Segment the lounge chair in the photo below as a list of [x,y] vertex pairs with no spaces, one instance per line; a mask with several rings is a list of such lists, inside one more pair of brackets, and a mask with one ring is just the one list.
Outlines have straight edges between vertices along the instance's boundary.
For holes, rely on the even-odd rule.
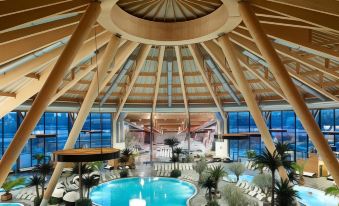
[[327,180],[334,181],[333,176],[329,176],[328,175]]
[[255,196],[258,200],[262,201],[266,196],[262,193],[259,193],[259,194]]
[[303,176],[310,177],[314,177],[317,175],[315,173],[309,172],[303,172]]

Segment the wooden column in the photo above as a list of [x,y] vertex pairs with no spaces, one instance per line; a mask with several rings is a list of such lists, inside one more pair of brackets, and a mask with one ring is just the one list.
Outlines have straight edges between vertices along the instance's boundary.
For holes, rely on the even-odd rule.
[[[238,85],[240,91],[244,98],[248,108],[254,120],[263,140],[265,145],[271,154],[276,150],[275,146],[270,133],[268,129],[265,121],[263,117],[260,109],[256,101],[255,97],[245,76],[238,60],[236,56],[235,51],[231,42],[227,34],[218,39],[218,41],[226,58],[233,75]],[[279,172],[280,176],[284,179],[288,179],[286,171],[283,167],[279,167]]]
[[18,130],[0,162],[0,188],[7,177],[7,176],[12,166],[19,156],[29,137],[48,105],[51,99],[55,94],[67,71],[71,65],[74,58],[92,29],[92,27],[96,21],[100,11],[100,2],[92,2],[87,9],[80,22],[58,60],[45,83],[35,99],[30,110],[27,114]]
[[[112,37],[105,50],[102,62],[97,71],[94,75],[85,97],[85,98],[78,113],[78,115],[74,123],[71,131],[65,144],[64,149],[69,149],[73,148],[77,140],[81,130],[87,117],[90,112],[94,102],[99,93],[101,85],[102,84],[113,59],[117,51],[120,42],[120,38],[116,36],[112,36]],[[54,190],[54,189],[63,170],[64,164],[59,162],[56,166],[53,173],[44,196],[43,201],[41,205],[47,205],[49,199]]]
[[245,24],[263,56],[269,65],[269,68],[286,97],[289,103],[293,108],[316,148],[320,156],[323,160],[337,184],[339,184],[339,163],[323,135],[307,106],[290,77],[287,70],[284,67],[279,57],[273,47],[270,41],[264,32],[259,22],[251,8],[250,2],[241,1],[243,2],[239,2],[239,7],[240,13]]

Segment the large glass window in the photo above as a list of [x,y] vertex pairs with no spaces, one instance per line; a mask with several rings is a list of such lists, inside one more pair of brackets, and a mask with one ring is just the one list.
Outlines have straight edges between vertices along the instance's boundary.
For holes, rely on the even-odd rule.
[[58,150],[62,150],[63,149],[65,144],[68,137],[69,130],[68,127],[69,118],[68,113],[57,113],[57,144]]

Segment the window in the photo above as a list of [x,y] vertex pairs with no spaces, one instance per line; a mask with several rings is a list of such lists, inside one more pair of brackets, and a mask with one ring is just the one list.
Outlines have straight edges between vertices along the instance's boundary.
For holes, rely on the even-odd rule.
[[68,137],[69,132],[68,127],[68,117],[69,119],[68,113],[57,113],[57,146],[58,150],[62,150],[63,149]]

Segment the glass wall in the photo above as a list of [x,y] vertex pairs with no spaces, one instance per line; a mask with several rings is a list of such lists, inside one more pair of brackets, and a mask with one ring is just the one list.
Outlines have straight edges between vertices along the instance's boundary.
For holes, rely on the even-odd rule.
[[[36,160],[34,159],[34,155],[39,154],[44,154],[51,157],[54,151],[63,149],[74,121],[77,115],[76,113],[59,113],[45,112],[42,116],[37,125],[32,133],[31,137],[25,146],[17,162],[19,166],[18,168],[14,165],[13,170],[18,169],[25,169],[36,165]],[[91,113],[87,118],[75,146],[76,148],[91,147],[111,147],[112,117],[111,113]],[[25,112],[11,112],[1,119],[0,120],[0,158],[6,150],[26,114]],[[36,135],[40,135],[39,139]]]
[[[316,152],[316,150],[299,120],[293,111],[271,111],[268,116],[266,111],[263,116],[268,117],[266,121],[274,142],[289,143],[290,147],[289,153],[292,161],[298,158],[307,158],[309,153]],[[328,142],[334,151],[339,151],[339,109],[328,109],[326,110],[317,110],[311,111]],[[255,132],[258,131],[252,118],[249,112],[229,112],[228,131],[230,133]],[[258,153],[262,151],[265,147],[260,137],[251,137],[247,140],[231,140],[229,146],[230,156],[235,160],[242,157],[246,157],[246,150],[254,150]]]

